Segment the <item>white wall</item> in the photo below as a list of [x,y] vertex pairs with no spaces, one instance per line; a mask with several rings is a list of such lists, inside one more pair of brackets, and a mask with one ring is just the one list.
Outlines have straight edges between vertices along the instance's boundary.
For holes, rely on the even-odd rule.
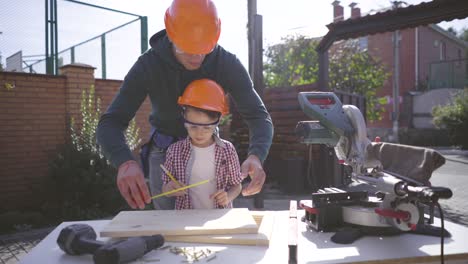
[[413,96],[413,126],[416,128],[433,128],[435,127],[432,121],[432,107],[439,105],[445,105],[452,102],[453,95],[460,91],[459,89],[445,88],[443,89],[437,89]]

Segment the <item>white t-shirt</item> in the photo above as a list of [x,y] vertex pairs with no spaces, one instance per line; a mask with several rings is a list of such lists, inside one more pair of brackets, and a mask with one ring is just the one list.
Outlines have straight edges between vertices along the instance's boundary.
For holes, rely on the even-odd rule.
[[192,205],[194,209],[215,209],[215,203],[214,199],[210,199],[210,195],[217,191],[216,185],[215,172],[216,169],[215,164],[215,142],[213,144],[207,147],[202,148],[192,145],[194,152],[194,161],[189,182],[189,184],[193,184],[205,180],[211,180],[207,183],[194,187],[190,188],[190,194]]

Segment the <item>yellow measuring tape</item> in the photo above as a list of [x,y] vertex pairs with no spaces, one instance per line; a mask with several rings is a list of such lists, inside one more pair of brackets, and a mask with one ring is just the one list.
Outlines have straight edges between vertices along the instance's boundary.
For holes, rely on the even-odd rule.
[[209,182],[209,180],[206,180],[202,181],[186,186],[176,189],[166,192],[159,194],[155,196],[151,197],[151,199],[155,199],[170,194],[183,190],[200,185],[204,184]]

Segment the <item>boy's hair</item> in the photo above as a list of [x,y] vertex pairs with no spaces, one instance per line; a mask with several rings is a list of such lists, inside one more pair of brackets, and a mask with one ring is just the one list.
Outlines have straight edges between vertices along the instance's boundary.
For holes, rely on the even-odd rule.
[[208,110],[192,106],[186,105],[184,107],[184,112],[188,110],[189,109],[200,112],[205,113],[210,118],[215,119],[219,119],[221,117],[221,113],[220,112]]

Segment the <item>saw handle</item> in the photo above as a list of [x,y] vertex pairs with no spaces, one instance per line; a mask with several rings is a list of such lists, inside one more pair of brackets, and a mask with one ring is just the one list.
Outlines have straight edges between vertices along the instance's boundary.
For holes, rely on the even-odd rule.
[[447,199],[451,198],[453,194],[451,190],[449,188],[443,187],[438,187],[416,186],[407,186],[407,190],[409,194],[413,194],[414,195],[424,203],[435,203],[440,199]]

